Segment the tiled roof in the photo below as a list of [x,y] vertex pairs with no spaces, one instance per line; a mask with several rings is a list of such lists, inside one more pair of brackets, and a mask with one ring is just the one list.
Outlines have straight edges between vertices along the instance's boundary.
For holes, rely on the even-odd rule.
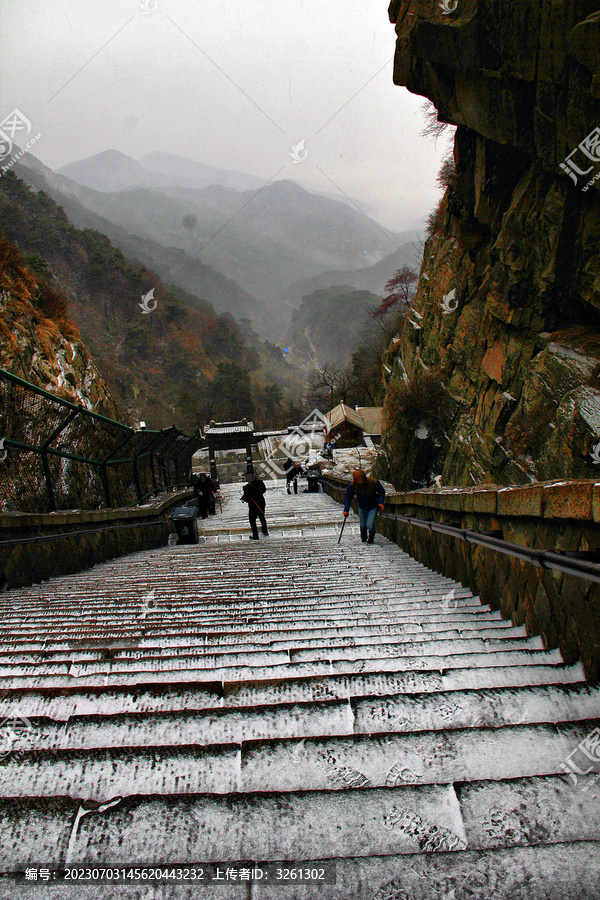
[[362,418],[364,425],[364,430],[366,434],[381,434],[382,428],[381,424],[382,416],[382,407],[357,407],[356,411]]

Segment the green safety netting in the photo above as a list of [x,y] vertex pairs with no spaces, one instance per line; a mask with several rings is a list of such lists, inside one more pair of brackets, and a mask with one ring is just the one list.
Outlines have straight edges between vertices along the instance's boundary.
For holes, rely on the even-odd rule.
[[201,438],[185,434],[175,427],[159,430],[136,430],[53,395],[0,368],[0,511],[45,511],[71,509],[91,509],[134,505],[161,491],[190,485],[192,454],[204,444]]

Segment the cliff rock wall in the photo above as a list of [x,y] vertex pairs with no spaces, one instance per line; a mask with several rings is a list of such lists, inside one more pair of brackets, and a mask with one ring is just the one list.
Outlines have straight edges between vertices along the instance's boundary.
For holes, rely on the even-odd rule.
[[124,411],[114,399],[80,338],[77,327],[55,307],[66,304],[66,298],[51,289],[28,268],[17,248],[0,234],[0,367],[51,393],[108,417],[125,421]]
[[407,488],[441,475],[444,484],[521,483],[558,477],[596,478],[596,445],[600,440],[600,17],[596,2],[534,0],[449,0],[447,15],[436,1],[393,0],[388,10],[398,36],[393,81],[432,100],[442,121],[457,125],[454,146],[455,171],[439,209],[436,229],[426,244],[416,298],[398,336],[388,349],[385,362],[388,474],[397,486]]

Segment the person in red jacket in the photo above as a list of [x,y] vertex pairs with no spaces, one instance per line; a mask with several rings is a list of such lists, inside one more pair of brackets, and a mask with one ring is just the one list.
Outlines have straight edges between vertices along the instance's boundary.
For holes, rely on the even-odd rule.
[[268,536],[269,533],[265,516],[266,501],[265,500],[266,487],[263,481],[253,473],[247,473],[247,482],[244,486],[241,501],[248,504],[249,520],[252,533],[249,539],[258,540],[259,538],[256,522],[257,517],[259,518],[263,535]]
[[352,499],[356,491],[359,510],[361,540],[370,544],[374,543],[375,529],[375,520],[378,509],[384,510],[385,489],[378,480],[367,476],[363,470],[358,469],[353,472],[353,478],[346,490],[343,516],[347,518]]

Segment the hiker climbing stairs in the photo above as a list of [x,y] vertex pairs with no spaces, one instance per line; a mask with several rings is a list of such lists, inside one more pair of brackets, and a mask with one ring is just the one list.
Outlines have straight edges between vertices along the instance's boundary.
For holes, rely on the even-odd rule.
[[0,719],[13,736],[0,755],[0,870],[21,873],[28,868],[182,866],[210,863],[224,870],[251,864],[330,866],[336,883],[285,884],[235,879],[210,883],[92,884],[31,885],[10,874],[0,878],[0,897],[323,898],[374,900],[600,898],[600,784],[593,773],[572,779],[565,772],[564,761],[599,724],[600,688],[586,683],[581,665],[565,665],[560,655],[483,605],[468,589],[424,567],[379,534],[373,546],[360,543],[357,517],[351,513],[340,545],[341,507],[324,494],[286,495],[285,482],[273,482],[266,493],[270,537],[250,542],[247,515],[236,485],[224,486],[223,513],[200,522],[200,544],[166,547],[109,561],[88,571],[0,595]]

